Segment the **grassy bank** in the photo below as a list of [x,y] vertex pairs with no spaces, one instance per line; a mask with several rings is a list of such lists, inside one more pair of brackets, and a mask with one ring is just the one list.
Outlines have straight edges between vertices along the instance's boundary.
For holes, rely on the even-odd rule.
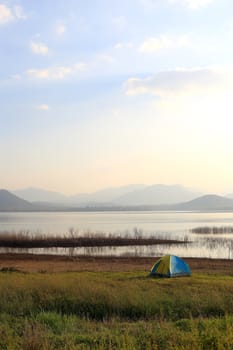
[[34,273],[0,272],[0,349],[128,349],[233,349],[233,277],[217,275],[195,275],[189,278],[165,279],[149,279],[144,272],[132,272],[96,273],[92,272],[66,273]]

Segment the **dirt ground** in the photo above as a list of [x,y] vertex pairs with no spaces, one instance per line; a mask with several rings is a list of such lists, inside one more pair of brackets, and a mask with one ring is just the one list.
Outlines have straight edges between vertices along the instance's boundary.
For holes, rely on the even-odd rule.
[[[77,271],[142,271],[149,272],[152,266],[158,257],[151,258],[133,257],[74,257],[46,255],[16,254],[0,254],[0,270],[18,270],[24,272],[54,272]],[[215,274],[219,273],[227,275],[233,275],[233,260],[192,258],[183,258],[189,265],[193,273],[204,273]]]

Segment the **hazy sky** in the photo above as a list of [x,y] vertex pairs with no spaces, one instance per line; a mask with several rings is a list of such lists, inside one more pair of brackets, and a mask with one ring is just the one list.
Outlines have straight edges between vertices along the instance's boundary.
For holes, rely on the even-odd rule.
[[233,0],[28,0],[0,1],[0,94],[1,102],[0,125],[0,187],[12,190],[32,186],[68,193],[92,191],[106,187],[133,183],[156,184],[182,184],[206,191],[219,193],[233,191]]

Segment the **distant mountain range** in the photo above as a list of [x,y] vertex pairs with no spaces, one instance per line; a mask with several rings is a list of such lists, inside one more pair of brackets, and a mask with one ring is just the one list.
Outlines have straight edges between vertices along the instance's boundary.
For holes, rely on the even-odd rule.
[[147,186],[143,185],[129,185],[127,186],[105,189],[92,193],[82,193],[74,195],[68,196],[57,192],[51,191],[47,191],[42,189],[34,188],[28,188],[20,190],[12,191],[15,195],[28,201],[33,202],[44,202],[64,204],[75,205],[87,205],[96,203],[97,204],[109,204],[114,202],[116,198],[140,189],[141,189]]
[[71,196],[66,196],[60,193],[34,188],[29,188],[12,192],[17,196],[31,202],[38,202],[68,205],[71,206],[99,206],[103,205],[108,206],[124,206],[147,205],[176,204],[175,203],[191,200],[201,195],[201,193],[195,192],[189,189],[179,185],[165,185],[159,184],[148,186],[140,184],[131,185],[120,187],[104,189],[93,193],[83,193]]
[[[0,211],[79,211],[112,210],[162,210],[185,211],[222,211],[226,210],[233,211],[233,199],[216,195],[206,195],[194,197],[195,193],[181,186],[173,185],[174,186],[160,185],[149,186],[139,185],[124,186],[126,187],[108,189],[90,194],[84,194],[70,197],[54,192],[35,189],[29,189],[17,191],[24,195],[24,199],[4,189],[0,190]],[[34,200],[33,201],[25,200],[26,197]],[[193,199],[189,200],[190,196]]]
[[118,198],[122,196],[124,196],[135,191],[142,190],[147,186],[140,184],[132,184],[134,185],[130,185],[119,187],[108,188],[92,193],[85,193],[79,194],[72,196],[69,198],[72,203],[81,204],[99,203],[111,204],[115,204]]
[[200,193],[192,191],[182,186],[178,185],[169,185],[171,186],[159,184],[158,185],[146,186],[143,188],[134,190],[123,195],[119,197],[114,200],[114,204],[122,205],[126,206],[137,205],[161,205],[174,204],[178,202],[182,202],[190,200],[200,195]]

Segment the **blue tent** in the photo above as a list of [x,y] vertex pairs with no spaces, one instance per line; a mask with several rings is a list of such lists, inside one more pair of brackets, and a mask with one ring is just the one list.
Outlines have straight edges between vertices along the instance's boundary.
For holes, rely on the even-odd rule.
[[165,277],[188,276],[192,275],[191,274],[191,271],[188,265],[185,261],[178,257],[173,255],[166,255],[159,259],[153,266],[150,273],[150,276]]

